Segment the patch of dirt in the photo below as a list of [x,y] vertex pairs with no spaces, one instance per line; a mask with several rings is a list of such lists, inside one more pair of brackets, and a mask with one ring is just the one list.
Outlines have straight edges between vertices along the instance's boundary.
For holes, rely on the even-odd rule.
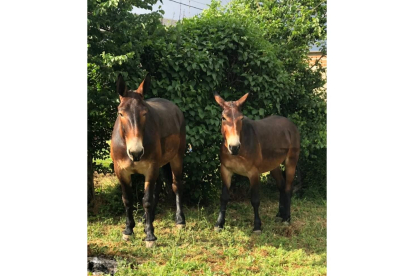
[[317,222],[321,223],[325,229],[327,226],[327,220],[319,217],[317,218]]
[[267,257],[269,254],[266,250],[262,249],[261,249],[256,253],[259,255],[263,257]]
[[100,187],[104,184],[118,181],[117,177],[113,174],[108,173],[104,174],[103,173],[99,173],[95,171],[93,175],[95,189]]

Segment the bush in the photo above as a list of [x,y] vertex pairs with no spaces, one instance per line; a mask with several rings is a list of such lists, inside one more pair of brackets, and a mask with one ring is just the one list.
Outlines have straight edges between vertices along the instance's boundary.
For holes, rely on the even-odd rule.
[[244,107],[244,114],[253,119],[259,119],[272,114],[279,114],[290,118],[300,129],[302,140],[302,160],[318,158],[315,154],[318,150],[326,147],[326,105],[324,93],[315,93],[315,89],[323,87],[322,69],[311,70],[306,59],[310,43],[319,38],[311,37],[299,46],[285,45],[284,49],[273,40],[283,34],[289,40],[284,29],[278,33],[269,26],[260,23],[263,18],[263,13],[251,8],[251,2],[233,1],[227,9],[221,7],[217,1],[213,1],[210,9],[203,12],[201,16],[183,20],[175,26],[167,29],[165,36],[154,42],[148,50],[143,64],[153,75],[151,96],[169,99],[176,103],[184,113],[187,126],[187,141],[191,146],[192,152],[187,154],[184,160],[185,164],[186,189],[185,198],[194,203],[201,201],[205,203],[212,198],[217,198],[221,185],[218,169],[219,165],[218,153],[222,139],[220,131],[221,108],[213,101],[213,91],[218,91],[225,100],[236,100],[247,92],[251,93]]

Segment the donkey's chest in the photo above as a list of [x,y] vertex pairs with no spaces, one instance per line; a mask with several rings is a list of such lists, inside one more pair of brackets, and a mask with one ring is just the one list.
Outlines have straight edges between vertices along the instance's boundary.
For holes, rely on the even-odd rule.
[[153,165],[153,163],[145,160],[142,160],[138,162],[134,162],[128,158],[124,158],[116,161],[117,163],[118,168],[125,173],[134,174],[134,173],[138,173],[144,175],[146,175],[150,169]]
[[222,156],[222,162],[221,162],[226,168],[234,173],[245,176],[248,176],[249,170],[250,170],[252,166],[251,162],[244,157],[243,156],[239,156],[225,155],[226,156]]
[[146,175],[151,167],[152,163],[148,161],[141,161],[137,162],[133,162],[132,167],[134,173],[138,173],[141,174]]

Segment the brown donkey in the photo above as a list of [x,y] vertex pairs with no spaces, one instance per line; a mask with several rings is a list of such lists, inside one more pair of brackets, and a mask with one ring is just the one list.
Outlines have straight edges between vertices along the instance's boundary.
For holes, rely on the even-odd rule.
[[165,99],[156,98],[144,100],[144,95],[150,88],[150,77],[148,74],[136,91],[128,90],[122,76],[118,75],[117,90],[120,96],[120,103],[118,107],[118,115],[113,130],[111,142],[111,156],[113,160],[115,173],[121,184],[123,201],[126,211],[126,227],[123,233],[124,240],[128,240],[133,231],[135,224],[133,216],[133,203],[131,181],[131,174],[139,173],[145,176],[145,194],[143,198],[143,205],[145,212],[144,227],[146,246],[151,248],[157,239],[154,234],[153,222],[158,198],[154,198],[154,191],[159,172],[159,168],[169,163],[172,171],[172,188],[176,195],[176,224],[180,227],[185,226],[185,219],[182,209],[182,201],[181,196],[183,187],[182,172],[186,138],[185,127],[185,122],[183,114],[175,104]]
[[[223,108],[221,131],[224,139],[221,147],[220,156],[221,165],[220,171],[223,184],[222,188],[221,205],[217,222],[214,230],[219,231],[224,227],[226,207],[229,199],[229,189],[231,185],[231,178],[234,173],[249,177],[251,188],[251,203],[254,209],[254,227],[253,232],[257,233],[261,233],[261,222],[258,211],[260,203],[259,194],[260,174],[270,171],[270,173],[277,183],[280,194],[279,209],[275,219],[281,221],[287,224],[290,220],[290,209],[292,190],[292,185],[299,156],[300,146],[300,136],[297,128],[291,121],[284,117],[274,115],[257,121],[249,119],[243,116],[241,108],[248,96],[248,93],[236,101],[227,102],[216,93],[214,95],[216,102]],[[286,182],[283,176],[280,167],[281,162],[285,162]]]

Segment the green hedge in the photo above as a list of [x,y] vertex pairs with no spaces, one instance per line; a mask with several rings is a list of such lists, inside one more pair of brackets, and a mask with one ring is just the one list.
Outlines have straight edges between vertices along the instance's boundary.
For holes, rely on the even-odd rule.
[[187,141],[192,147],[192,152],[185,156],[186,198],[192,202],[206,201],[213,197],[216,198],[221,186],[218,169],[219,165],[218,153],[222,139],[220,131],[221,108],[214,102],[213,91],[218,91],[222,97],[228,100],[236,100],[247,92],[251,92],[243,111],[245,115],[253,119],[260,119],[272,114],[278,114],[288,117],[297,124],[301,132],[303,168],[306,169],[309,161],[320,158],[315,153],[320,149],[326,147],[326,109],[325,94],[315,93],[315,89],[323,86],[322,70],[311,70],[306,59],[309,46],[302,47],[301,55],[297,54],[298,46],[289,51],[273,43],[264,35],[266,26],[262,26],[258,23],[256,11],[249,8],[248,3],[243,8],[240,3],[225,10],[216,2],[212,2],[212,6],[200,16],[189,19],[185,19],[174,27],[168,28],[160,39],[154,41],[148,51],[144,66],[153,76],[151,96],[166,98],[176,103],[184,113],[187,125]]

